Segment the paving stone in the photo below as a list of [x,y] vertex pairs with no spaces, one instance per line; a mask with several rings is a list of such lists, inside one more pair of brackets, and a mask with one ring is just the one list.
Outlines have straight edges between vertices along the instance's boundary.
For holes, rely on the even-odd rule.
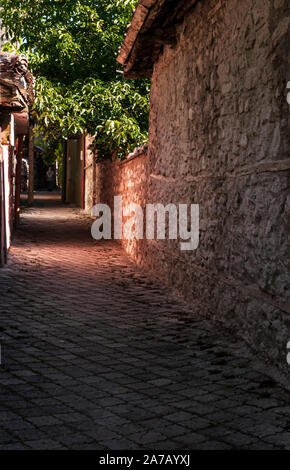
[[200,449],[198,450],[229,450],[233,448],[232,446],[224,442],[218,441],[209,441],[207,442],[206,442],[199,444],[198,448]]
[[194,446],[202,443],[208,441],[208,438],[202,434],[196,433],[197,432],[192,432],[188,433],[187,431],[187,433],[181,436],[179,436],[175,437],[175,441],[179,443],[179,448],[186,449],[191,447],[189,446]]
[[222,436],[223,441],[232,446],[233,446],[238,449],[247,449],[256,444],[258,443],[257,438],[255,438],[250,435],[247,435],[236,431],[228,434],[224,436]]
[[32,422],[35,425],[39,427],[44,426],[51,425],[60,424],[61,421],[55,417],[51,416],[40,416],[36,417],[31,417],[27,419]]
[[[100,442],[101,446],[105,449],[116,450],[136,450],[136,444],[126,439],[119,439],[113,440],[115,439],[111,440],[107,440]],[[142,448],[141,446],[138,448]]]
[[36,208],[25,211],[10,252],[8,265],[0,270],[0,340],[2,348],[2,364],[0,368],[0,449],[160,449],[280,449],[289,448],[290,399],[288,393],[275,383],[268,392],[269,378],[244,344],[206,319],[200,318],[185,305],[135,265],[114,241],[95,241],[90,236],[91,221],[74,208],[61,206],[52,196],[46,200],[36,196]]
[[47,439],[43,439],[31,441],[27,441],[27,445],[30,449],[35,450],[45,450],[49,449],[51,450],[55,450],[59,449],[59,450],[63,449],[63,446],[58,442],[48,438]]

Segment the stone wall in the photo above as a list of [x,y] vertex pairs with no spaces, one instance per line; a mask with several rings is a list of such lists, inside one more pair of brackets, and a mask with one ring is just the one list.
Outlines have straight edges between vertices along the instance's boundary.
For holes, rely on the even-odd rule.
[[[124,246],[137,262],[148,269],[163,282],[181,294],[192,306],[194,314],[209,315],[240,334],[258,351],[276,363],[286,367],[286,344],[290,337],[290,202],[289,177],[290,159],[289,106],[286,100],[286,85],[290,77],[290,12],[288,0],[205,0],[197,3],[179,26],[177,46],[166,46],[154,69],[151,91],[150,132],[148,161],[145,156],[119,166],[108,163],[103,173],[108,201],[108,192],[122,194],[129,202],[171,203],[200,203],[200,244],[195,252],[181,252],[177,241],[153,241],[128,243]],[[107,184],[110,178],[114,187]]]

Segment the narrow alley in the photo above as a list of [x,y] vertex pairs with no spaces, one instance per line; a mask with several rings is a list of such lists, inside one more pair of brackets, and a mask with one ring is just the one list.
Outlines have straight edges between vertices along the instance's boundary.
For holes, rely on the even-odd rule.
[[180,300],[169,295],[167,289],[153,282],[133,264],[115,242],[96,242],[90,235],[91,220],[72,208],[62,205],[55,196],[43,195],[36,198],[35,207],[24,212],[21,225],[15,236],[8,263],[1,271],[1,322],[0,449],[277,449],[290,448],[290,395],[263,372],[263,368],[243,344],[203,319],[197,319]]

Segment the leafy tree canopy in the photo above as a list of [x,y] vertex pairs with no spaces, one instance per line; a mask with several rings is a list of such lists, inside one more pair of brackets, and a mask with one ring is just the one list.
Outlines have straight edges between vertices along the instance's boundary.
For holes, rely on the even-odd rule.
[[140,80],[132,82],[125,81],[116,70],[116,56],[124,37],[127,23],[131,21],[132,12],[137,0],[1,0],[0,13],[10,46],[18,44],[18,50],[28,56],[31,70],[36,78],[36,98],[32,113],[37,123],[38,129],[47,140],[54,141],[82,132],[86,129],[90,134],[95,136],[95,145],[100,157],[107,157],[114,153],[121,157],[125,155],[135,146],[144,143],[147,139],[148,115],[148,97],[149,85],[148,81]]

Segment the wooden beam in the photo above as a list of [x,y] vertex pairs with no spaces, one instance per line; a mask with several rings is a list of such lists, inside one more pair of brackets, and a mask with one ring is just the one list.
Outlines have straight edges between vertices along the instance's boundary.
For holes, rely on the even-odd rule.
[[[174,45],[176,41],[176,24],[182,22],[186,12],[194,6],[197,0],[185,0],[181,1],[171,0],[148,0],[148,4],[145,0],[141,0],[138,4],[131,24],[117,59],[124,67],[124,78],[131,78],[136,77],[138,78],[152,76],[152,66],[160,53],[163,45]],[[151,61],[146,58],[151,56]],[[147,71],[145,67],[149,67]]]
[[171,26],[166,29],[157,28],[151,32],[149,33],[144,34],[140,34],[140,36],[137,41],[141,44],[146,44],[146,50],[148,47],[148,45],[164,45],[168,44],[171,45],[175,43],[176,41],[176,30],[174,26]]
[[125,37],[125,40],[121,48],[117,58],[117,61],[123,65],[124,65],[129,56],[130,52],[133,47],[139,32],[149,12],[148,8],[145,7],[140,3],[137,8],[133,17],[132,22]]

